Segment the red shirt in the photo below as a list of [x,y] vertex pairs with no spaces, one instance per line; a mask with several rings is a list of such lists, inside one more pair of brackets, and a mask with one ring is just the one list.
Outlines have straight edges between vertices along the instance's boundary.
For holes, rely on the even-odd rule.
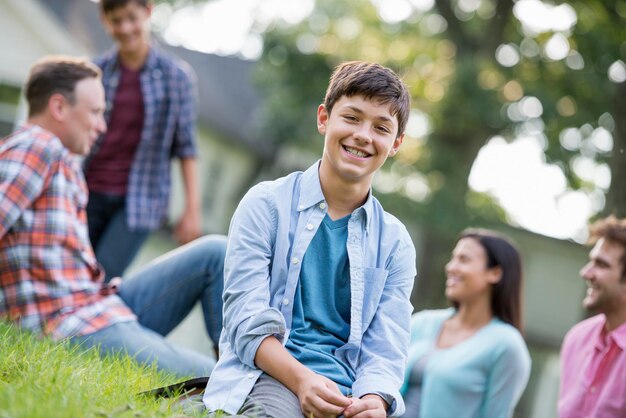
[[578,324],[569,331],[564,340],[561,353],[561,382],[558,406],[559,418],[626,418],[626,323],[609,333],[605,329],[606,319],[604,315],[597,315]]
[[134,320],[135,316],[117,295],[106,295],[102,290],[103,273],[96,261],[88,236],[86,221],[87,190],[79,167],[57,137],[36,125],[26,125],[11,135],[0,140],[0,319],[8,319],[33,332],[47,334],[56,339],[92,333],[116,323]]
[[129,175],[137,148],[140,143],[144,120],[144,106],[140,78],[140,71],[131,70],[120,64],[121,72],[108,126],[108,130],[97,154],[95,154],[88,167],[86,178],[89,190],[116,195],[126,195]]

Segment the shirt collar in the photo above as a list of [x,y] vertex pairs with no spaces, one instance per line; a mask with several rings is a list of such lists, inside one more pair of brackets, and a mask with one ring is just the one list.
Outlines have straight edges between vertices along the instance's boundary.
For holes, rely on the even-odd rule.
[[[151,42],[150,45],[148,56],[144,65],[141,69],[141,71],[150,70],[156,68],[158,64],[159,58],[162,54],[157,43]],[[118,49],[114,45],[105,55],[105,62],[109,62],[108,63],[109,70],[119,70],[119,53]]]
[[[326,201],[322,191],[319,176],[319,165],[321,161],[320,159],[304,172],[301,182],[300,193],[298,204],[298,212]],[[364,214],[366,229],[368,229],[374,208],[372,192],[371,188],[369,189],[367,198],[364,204],[352,213],[355,214],[363,212]]]
[[609,333],[611,336],[615,341],[620,348],[624,351],[626,351],[626,322],[625,322],[617,328]]
[[621,325],[617,328],[605,334],[606,324],[606,317],[604,317],[604,321],[602,323],[602,327],[599,329],[596,342],[596,348],[601,349],[604,345],[603,338],[607,337],[615,341],[618,346],[624,351],[626,351],[626,322]]

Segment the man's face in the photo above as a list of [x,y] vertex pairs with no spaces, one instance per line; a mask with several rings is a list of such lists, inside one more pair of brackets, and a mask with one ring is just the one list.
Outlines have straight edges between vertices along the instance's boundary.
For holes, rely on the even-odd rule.
[[620,245],[601,238],[592,249],[589,255],[590,260],[581,270],[580,274],[587,284],[588,287],[586,295],[583,301],[583,305],[586,309],[606,314],[614,311],[617,309],[623,309],[623,305],[626,301],[626,282],[622,277],[623,267],[621,259],[624,253],[624,248]]
[[343,96],[335,103],[330,115],[324,105],[320,105],[318,112],[318,131],[325,136],[325,140],[322,161],[322,169],[330,170],[333,175],[349,182],[371,181],[374,174],[382,165],[388,157],[394,155],[402,142],[403,136],[397,137],[398,127],[397,118],[391,114],[390,105],[379,103],[375,98],[370,100],[358,95],[350,97]]
[[151,13],[151,6],[145,7],[134,1],[130,1],[126,5],[113,9],[102,16],[102,18],[105,28],[109,34],[117,44],[121,53],[134,53],[143,49],[148,41],[148,26]]
[[103,87],[99,78],[87,78],[80,81],[76,84],[74,95],[75,99],[73,104],[64,98],[64,110],[62,114],[63,129],[59,137],[64,145],[70,152],[80,155],[87,155],[98,136],[106,130],[106,124],[104,120],[105,100],[105,96]]

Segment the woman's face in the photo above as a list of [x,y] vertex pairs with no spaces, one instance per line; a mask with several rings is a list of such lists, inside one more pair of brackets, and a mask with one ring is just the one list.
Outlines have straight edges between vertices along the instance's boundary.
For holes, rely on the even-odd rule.
[[499,268],[487,268],[487,253],[483,246],[474,238],[467,237],[459,240],[452,253],[451,259],[446,265],[446,274],[447,276],[445,293],[447,298],[452,301],[460,304],[481,298],[489,298],[492,284],[497,283],[501,277]]

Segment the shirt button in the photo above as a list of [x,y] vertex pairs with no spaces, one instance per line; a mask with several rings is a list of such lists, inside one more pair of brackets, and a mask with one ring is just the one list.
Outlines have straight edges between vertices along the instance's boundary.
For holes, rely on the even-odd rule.
[[292,264],[298,264],[299,262],[298,258],[294,258],[296,257],[292,258]]
[[299,205],[298,208],[299,210],[303,210],[304,209],[304,205]]
[[289,300],[285,298],[283,301],[284,306],[285,305],[289,305]]
[[326,207],[326,203],[323,202],[319,204],[319,208],[321,209],[325,209]]
[[252,373],[248,373],[247,377],[250,379],[252,379],[254,376],[254,374]]
[[311,224],[307,224],[306,227],[306,229],[310,231],[313,230],[314,226]]

